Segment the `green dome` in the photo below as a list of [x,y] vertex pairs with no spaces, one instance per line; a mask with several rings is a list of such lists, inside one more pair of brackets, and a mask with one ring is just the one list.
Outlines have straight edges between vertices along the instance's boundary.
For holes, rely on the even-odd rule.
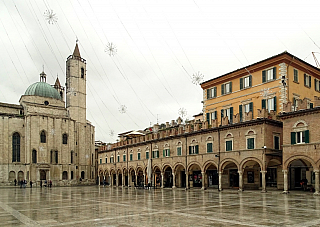
[[24,95],[30,95],[35,96],[48,97],[57,99],[61,100],[61,97],[58,91],[50,85],[44,82],[36,82],[28,87]]

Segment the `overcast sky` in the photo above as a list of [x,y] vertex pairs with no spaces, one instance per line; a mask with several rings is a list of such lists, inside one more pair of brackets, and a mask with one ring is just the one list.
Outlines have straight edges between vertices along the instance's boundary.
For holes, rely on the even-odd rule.
[[[81,55],[87,62],[87,118],[96,126],[96,140],[107,142],[115,142],[118,134],[126,131],[144,129],[156,123],[163,123],[179,118],[179,109],[185,109],[187,114],[184,118],[192,119],[194,115],[202,112],[202,103],[203,95],[201,86],[193,83],[194,75],[202,75],[205,81],[280,53],[287,51],[315,66],[311,52],[320,52],[320,1],[240,1],[209,1],[185,0],[140,1],[132,0],[123,1],[65,0],[34,0],[16,1],[0,0],[0,102],[18,104],[20,97],[31,84],[39,81],[39,75],[44,67],[48,83],[53,84],[58,74],[61,84],[65,84],[65,59],[73,52],[77,38]],[[112,57],[105,50],[110,42],[117,48]],[[49,20],[46,14],[47,10],[55,15],[55,21]],[[320,61],[320,54],[316,55]]]

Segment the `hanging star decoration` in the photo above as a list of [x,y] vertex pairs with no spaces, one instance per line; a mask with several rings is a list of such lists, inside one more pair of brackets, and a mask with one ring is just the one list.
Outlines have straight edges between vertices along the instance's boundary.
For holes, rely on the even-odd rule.
[[182,118],[187,115],[187,112],[184,108],[180,108],[178,112],[179,116]]
[[110,55],[108,56],[113,56],[115,55],[117,51],[116,47],[113,43],[109,42],[107,46],[106,44],[105,51],[106,52]]
[[125,105],[121,105],[119,108],[119,112],[123,114],[124,113],[126,113],[127,109],[127,107]]
[[49,24],[53,24],[57,22],[58,19],[55,13],[53,13],[53,10],[46,10],[44,14],[45,19],[47,20]]
[[203,81],[204,75],[199,72],[198,72],[192,75],[192,83],[198,85]]
[[110,135],[112,138],[114,135],[114,130],[110,130],[109,136]]

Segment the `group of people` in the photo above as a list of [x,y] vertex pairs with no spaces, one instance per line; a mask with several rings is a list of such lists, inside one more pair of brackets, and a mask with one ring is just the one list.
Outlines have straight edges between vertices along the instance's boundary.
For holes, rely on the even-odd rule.
[[[20,188],[26,188],[27,182],[27,180],[23,179],[25,180],[21,180],[18,182],[15,178],[14,181],[15,186],[17,186],[17,182],[19,186],[20,184]],[[45,186],[43,187],[47,187],[47,186],[51,188],[52,186],[52,182],[50,179],[47,183],[47,180],[44,181],[44,183],[41,179],[40,182],[40,187]],[[30,179],[30,183],[29,181],[30,188],[32,188],[33,183]]]

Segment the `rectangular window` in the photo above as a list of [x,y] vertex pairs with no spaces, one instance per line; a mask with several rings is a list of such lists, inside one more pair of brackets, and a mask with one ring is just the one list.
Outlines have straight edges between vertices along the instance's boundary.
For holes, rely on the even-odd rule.
[[159,152],[160,151],[157,150],[153,151],[153,158],[159,158]]
[[274,149],[276,150],[280,150],[280,137],[278,136],[274,136]]
[[146,152],[146,159],[149,159],[149,152]]
[[305,130],[307,131],[293,132],[291,132],[291,144],[298,144],[309,143],[309,130]]
[[247,76],[242,78],[240,78],[240,90],[251,87],[252,85],[252,75]]
[[137,153],[137,160],[140,160],[141,158],[141,153]]
[[315,90],[318,91],[320,91],[320,81],[318,79],[314,79],[315,86]]
[[229,83],[222,84],[221,87],[221,95],[223,95],[228,94],[232,92],[232,82],[227,82]]
[[110,163],[114,163],[114,157],[110,157]]
[[274,67],[272,68],[267,70],[263,70],[262,73],[262,81],[263,83],[271,81],[276,79],[276,67]]
[[170,149],[164,149],[163,152],[163,157],[169,157],[170,155]]
[[208,124],[211,124],[213,122],[211,121],[217,119],[217,111],[213,111],[215,112],[207,113],[206,116]]
[[127,161],[126,160],[126,155],[124,153],[123,158],[123,162]]
[[248,138],[247,141],[247,149],[254,149],[254,138]]
[[189,146],[189,154],[198,154],[199,152],[199,146],[197,145],[193,145],[195,146]]
[[209,153],[213,152],[213,148],[212,143],[207,143],[207,153]]
[[275,97],[267,99],[262,99],[262,109],[268,109],[269,113],[271,110],[276,111],[276,95]]
[[227,115],[230,124],[234,123],[233,122],[233,107],[231,107],[229,108],[222,110],[223,111],[225,112],[223,114],[222,117],[226,117]]
[[298,70],[296,69],[294,69],[294,82],[297,82],[298,84]]
[[117,158],[117,162],[120,162],[120,155],[118,155]]
[[105,163],[107,163],[108,158],[105,158]]
[[102,164],[102,159],[100,157],[100,164]]
[[310,88],[311,86],[311,76],[306,74],[304,74],[304,84],[305,86]]
[[177,147],[177,155],[180,156],[182,155],[182,148],[181,147]]
[[232,151],[232,140],[228,141],[226,141],[226,151]]
[[133,159],[133,154],[130,154],[130,161],[134,160]]
[[207,89],[207,99],[215,98],[217,95],[217,91],[216,87],[212,87],[214,88]]

